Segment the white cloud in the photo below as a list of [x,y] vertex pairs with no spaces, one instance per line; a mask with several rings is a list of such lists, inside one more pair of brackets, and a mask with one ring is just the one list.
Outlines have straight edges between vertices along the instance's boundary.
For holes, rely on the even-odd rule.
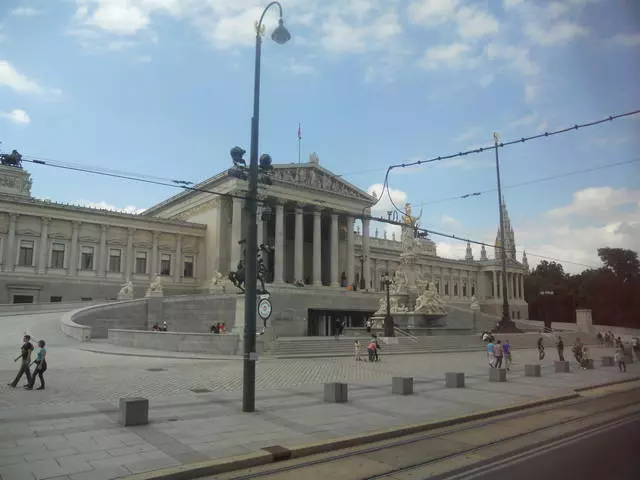
[[150,21],[148,15],[135,5],[127,4],[127,2],[117,3],[109,3],[100,6],[90,17],[86,19],[86,23],[118,35],[131,35],[148,26]]
[[11,11],[11,14],[15,16],[21,16],[25,17],[30,16],[36,16],[45,13],[41,10],[35,9],[36,8],[26,7],[17,7]]
[[313,66],[309,64],[303,63],[295,59],[291,59],[290,63],[285,67],[285,70],[295,75],[308,75],[312,74],[317,73],[317,69]]
[[30,93],[41,94],[45,91],[38,83],[30,79],[26,76],[20,73],[10,64],[6,61],[0,59],[0,86],[6,86],[20,93]]
[[524,94],[525,102],[530,104],[534,102],[536,99],[539,91],[539,87],[531,84],[526,84],[524,87]]
[[485,48],[485,54],[489,60],[499,60],[505,62],[509,68],[518,73],[527,76],[533,76],[540,73],[540,68],[530,57],[530,51],[525,47],[493,43],[489,43]]
[[457,228],[461,226],[460,222],[454,218],[449,215],[446,214],[442,214],[441,221],[442,225],[446,227],[453,228]]
[[[464,259],[466,252],[466,243],[463,241],[459,241],[451,240],[449,241],[436,241],[436,247],[437,255],[441,257],[455,259]],[[474,252],[474,256],[477,253],[477,257],[474,258],[479,258],[479,252]]]
[[478,137],[481,133],[482,129],[477,126],[473,126],[468,129],[454,138],[455,142],[467,142]]
[[13,123],[21,125],[26,125],[30,123],[30,118],[28,114],[23,110],[19,109],[15,109],[9,112],[0,112],[0,117],[5,119]]
[[517,119],[508,123],[507,128],[514,128],[531,125],[539,120],[538,114],[532,113]]
[[480,62],[480,58],[470,56],[471,47],[462,43],[454,43],[445,45],[438,45],[428,48],[423,57],[419,62],[419,65],[426,69],[433,70],[444,68],[456,69],[471,68],[475,68]]
[[604,218],[608,215],[613,215],[613,211],[618,207],[630,204],[635,204],[640,208],[640,190],[616,189],[607,186],[605,187],[591,187],[575,192],[571,203],[563,207],[555,208],[548,212],[549,218],[565,220],[571,215]]
[[415,24],[421,24],[425,26],[432,26],[441,24],[454,19],[456,10],[459,4],[458,0],[419,0],[411,3],[408,8],[408,12],[409,20]]
[[121,213],[136,214],[140,214],[146,210],[145,208],[141,208],[133,206],[117,207],[104,201],[86,201],[82,200],[72,203],[88,208],[92,208],[96,209],[107,210]]
[[369,50],[388,46],[388,42],[402,33],[402,27],[395,11],[377,17],[373,22],[367,22],[361,25],[354,25],[337,16],[325,22],[321,27],[322,45],[329,51],[340,53],[360,53]]
[[[383,184],[373,184],[366,191],[371,195],[375,195],[379,200],[377,204],[372,208],[371,215],[375,217],[389,218],[389,212],[391,212],[391,218],[395,218],[402,222],[402,216],[399,212],[395,214],[397,211],[393,204],[401,210],[404,210],[408,197],[405,191],[394,189],[385,190],[383,195]],[[401,227],[379,222],[372,222],[371,227],[371,234],[373,234],[375,229],[378,228],[382,238],[386,230],[388,240],[392,238],[395,233],[397,240],[400,240]],[[389,195],[393,201],[389,199]]]
[[587,29],[573,22],[566,21],[562,21],[552,25],[543,25],[535,23],[531,23],[525,26],[525,34],[533,41],[539,45],[544,46],[551,46],[559,44],[565,44],[579,37],[587,35]]
[[636,33],[632,34],[617,34],[609,40],[614,44],[621,46],[628,47],[633,47],[640,46],[640,33]]
[[458,27],[458,32],[462,38],[468,39],[485,37],[499,33],[499,24],[496,18],[491,14],[476,7],[461,7],[456,14],[456,20]]

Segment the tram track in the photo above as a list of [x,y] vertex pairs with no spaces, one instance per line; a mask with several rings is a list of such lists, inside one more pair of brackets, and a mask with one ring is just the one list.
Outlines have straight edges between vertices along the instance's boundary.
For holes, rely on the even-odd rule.
[[[559,429],[581,422],[589,422],[599,417],[611,417],[612,413],[619,413],[627,409],[630,413],[573,430],[558,436],[558,440],[588,432],[593,429],[603,427],[622,418],[640,416],[640,403],[638,399],[640,387],[635,387],[622,392],[616,391],[596,397],[584,396],[556,404],[519,412],[515,412],[484,420],[478,420],[457,426],[446,427],[424,434],[414,434],[396,440],[380,442],[370,446],[357,447],[338,453],[323,454],[301,461],[297,459],[281,461],[281,465],[275,464],[255,468],[248,472],[232,472],[204,478],[220,480],[248,480],[265,478],[276,479],[280,474],[290,478],[291,473],[296,472],[302,479],[305,475],[303,470],[365,456],[375,459],[376,454],[388,450],[414,446],[422,442],[432,441],[475,430],[506,423],[523,420],[561,409],[566,410],[586,409],[587,411],[554,423],[533,428],[500,438],[409,464],[387,469],[382,472],[366,476],[360,476],[356,473],[352,478],[371,480],[391,478],[395,475],[402,474],[454,459],[474,454],[483,450],[513,443],[528,436]],[[618,401],[616,405],[605,410],[597,407],[603,403],[610,402],[616,396]],[[523,453],[525,448],[536,448],[530,445],[522,448],[522,452],[515,450],[505,455],[517,455]],[[435,478],[450,478],[446,475]],[[621,401],[629,398],[633,398],[628,401]]]

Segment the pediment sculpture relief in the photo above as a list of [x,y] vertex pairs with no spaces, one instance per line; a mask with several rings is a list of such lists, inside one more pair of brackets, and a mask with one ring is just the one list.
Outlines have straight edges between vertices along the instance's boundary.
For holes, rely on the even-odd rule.
[[285,182],[305,185],[309,187],[320,189],[336,193],[342,195],[363,199],[368,199],[355,189],[336,177],[316,168],[301,167],[297,168],[286,168],[276,169],[274,172],[275,179]]

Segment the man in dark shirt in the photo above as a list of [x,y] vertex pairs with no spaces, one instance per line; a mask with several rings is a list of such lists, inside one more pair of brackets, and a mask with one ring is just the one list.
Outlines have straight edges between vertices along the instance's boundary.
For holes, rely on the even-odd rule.
[[34,348],[30,341],[30,335],[25,335],[23,339],[23,344],[21,348],[21,354],[14,359],[14,361],[21,360],[21,366],[19,371],[16,377],[13,382],[8,384],[11,387],[15,388],[20,380],[23,374],[26,374],[27,380],[27,385],[31,383],[31,373],[30,369],[31,357]]

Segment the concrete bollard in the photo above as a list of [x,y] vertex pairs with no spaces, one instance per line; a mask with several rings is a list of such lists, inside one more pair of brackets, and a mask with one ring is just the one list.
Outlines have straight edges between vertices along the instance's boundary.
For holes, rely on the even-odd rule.
[[126,427],[133,426],[148,425],[149,399],[138,397],[131,397],[129,398],[119,398],[119,423]]
[[591,358],[583,360],[583,367],[584,367],[589,370],[593,370],[595,368],[594,365],[594,360]]
[[489,378],[490,382],[506,382],[507,380],[506,369],[504,368],[490,368],[489,371]]
[[343,383],[324,383],[324,401],[330,403],[346,403],[348,400],[348,385]]
[[570,363],[567,361],[556,361],[554,365],[555,365],[555,372],[558,373],[569,373],[570,371]]
[[624,355],[624,359],[626,364],[632,364],[634,361],[634,357],[632,353],[630,352],[625,351]]
[[445,375],[445,383],[447,388],[465,388],[465,374],[458,372],[447,372]]
[[413,394],[413,377],[392,377],[392,394],[403,395],[409,395]]
[[602,356],[601,359],[601,366],[606,367],[610,366],[614,366],[614,357],[612,356]]
[[539,364],[525,364],[525,376],[528,377],[541,377],[541,365]]

